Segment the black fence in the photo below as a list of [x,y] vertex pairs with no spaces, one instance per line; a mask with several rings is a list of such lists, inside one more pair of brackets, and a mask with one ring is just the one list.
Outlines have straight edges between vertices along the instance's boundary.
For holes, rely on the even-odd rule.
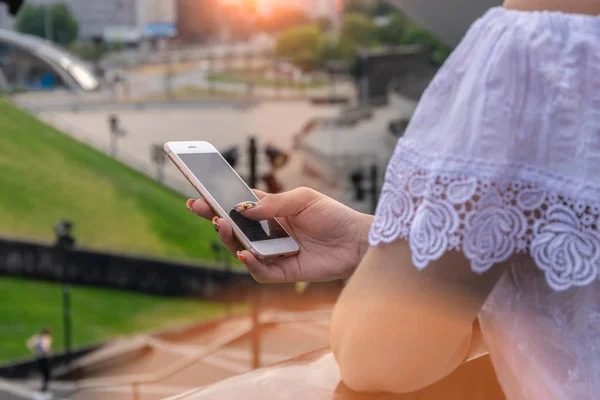
[[[29,378],[38,373],[37,366],[37,360],[32,357],[0,365],[0,377],[11,379],[24,379]],[[103,345],[98,344],[96,345],[86,346],[74,350],[69,354],[63,352],[52,354],[48,359],[52,371],[54,376],[59,375],[62,370],[66,370],[68,367],[68,361],[76,359],[85,355],[97,349]]]
[[226,283],[235,286],[243,286],[254,285],[250,275],[242,271],[229,271],[212,267],[194,266],[170,262],[85,250],[74,250],[68,256],[66,262],[57,262],[54,249],[51,245],[7,239],[0,239],[0,275],[74,284],[96,286],[168,296],[198,296],[206,298],[214,298],[220,296]]
[[[132,291],[164,296],[193,297],[216,301],[233,302],[258,301],[264,308],[295,309],[306,309],[325,303],[331,304],[337,297],[342,287],[339,281],[327,283],[312,284],[307,292],[301,295],[295,292],[293,284],[280,284],[258,285],[246,271],[230,271],[207,266],[193,266],[169,262],[79,249],[71,252],[68,256],[66,262],[57,262],[55,247],[47,244],[0,238],[0,276],[20,277],[29,279]],[[0,376],[10,378],[30,376],[35,370],[35,359],[26,359],[0,366]],[[55,354],[52,359],[52,366],[57,367],[64,366],[67,354]],[[74,359],[100,346],[94,345],[76,350],[71,355]]]
[[[250,292],[260,289],[262,300],[275,307],[279,303],[284,304],[286,299],[297,297],[292,284],[278,284],[258,285],[249,274],[242,270],[229,270],[200,265],[195,266],[172,262],[78,249],[71,252],[68,256],[66,262],[58,262],[54,247],[47,244],[0,238],[0,276],[22,277],[30,279],[133,291],[164,296],[190,296],[219,301],[247,301]],[[311,285],[310,291],[305,295],[306,303],[329,301],[338,294],[341,287],[339,282]]]

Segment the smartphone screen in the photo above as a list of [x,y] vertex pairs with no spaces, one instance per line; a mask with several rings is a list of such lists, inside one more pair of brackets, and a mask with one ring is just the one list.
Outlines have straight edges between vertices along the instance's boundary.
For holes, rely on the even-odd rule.
[[177,154],[181,160],[202,184],[207,191],[211,194],[216,202],[224,209],[246,237],[252,242],[290,237],[277,221],[273,220],[263,221],[256,221],[246,218],[233,208],[238,204],[245,201],[256,201],[256,197],[235,173],[227,162],[217,153],[193,153],[189,154]]

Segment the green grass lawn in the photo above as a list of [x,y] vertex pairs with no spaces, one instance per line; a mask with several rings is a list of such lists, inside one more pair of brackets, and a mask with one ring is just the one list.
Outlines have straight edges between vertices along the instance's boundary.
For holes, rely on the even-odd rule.
[[88,248],[161,257],[206,260],[214,259],[209,244],[217,238],[210,222],[201,221],[185,208],[185,198],[115,160],[65,135],[0,99],[0,235],[47,241],[54,240],[53,227],[60,218],[68,218],[75,223],[74,233],[80,245]]
[[[53,226],[63,217],[75,222],[74,234],[80,247],[155,257],[198,261],[214,259],[210,245],[217,237],[210,222],[202,221],[186,209],[184,197],[105,155],[65,135],[0,99],[0,236],[47,241],[54,241]],[[74,287],[72,292],[74,343],[79,345],[95,343],[115,336],[154,329],[216,316],[223,311],[223,305],[197,301],[156,297],[112,290]],[[50,326],[55,332],[55,349],[63,348],[62,315],[62,294],[60,285],[0,277],[0,362],[29,354],[23,343],[43,326]]]
[[[72,291],[72,311],[73,343],[77,345],[92,344],[121,335],[157,329],[216,317],[223,314],[225,308],[222,304],[193,300],[165,298],[112,290],[73,286]],[[64,348],[62,316],[62,290],[59,284],[40,282],[9,278],[1,278],[0,283],[0,363],[29,355],[25,345],[26,340],[44,326],[50,327],[54,334],[54,351]]]

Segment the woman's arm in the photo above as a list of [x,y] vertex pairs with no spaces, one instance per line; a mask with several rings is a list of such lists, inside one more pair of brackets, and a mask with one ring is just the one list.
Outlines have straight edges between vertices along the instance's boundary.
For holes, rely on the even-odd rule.
[[413,266],[408,243],[400,240],[391,244],[378,246],[370,249],[343,292],[334,310],[331,331],[332,348],[339,365],[344,382],[351,388],[358,391],[382,391],[398,393],[412,392],[428,386],[449,374],[464,361],[469,351],[473,323],[485,300],[504,270],[502,266],[495,266],[489,273],[478,275],[472,272],[465,257],[457,252],[450,252],[421,272]]
[[48,335],[46,335],[45,339],[44,337],[43,345],[44,351],[48,354],[51,352],[52,348],[52,336]]
[[35,343],[38,337],[38,335],[36,334],[29,338],[26,343],[26,347],[31,351],[33,352],[34,351]]

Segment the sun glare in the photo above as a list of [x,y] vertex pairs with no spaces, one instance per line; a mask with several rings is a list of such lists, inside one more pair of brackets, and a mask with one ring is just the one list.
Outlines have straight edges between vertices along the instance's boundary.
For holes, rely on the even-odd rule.
[[[282,7],[300,5],[307,0],[254,0],[256,7],[257,12],[261,14],[268,14],[272,12],[272,10]],[[221,0],[221,4],[227,6],[236,7],[240,7],[249,1],[247,0]]]

